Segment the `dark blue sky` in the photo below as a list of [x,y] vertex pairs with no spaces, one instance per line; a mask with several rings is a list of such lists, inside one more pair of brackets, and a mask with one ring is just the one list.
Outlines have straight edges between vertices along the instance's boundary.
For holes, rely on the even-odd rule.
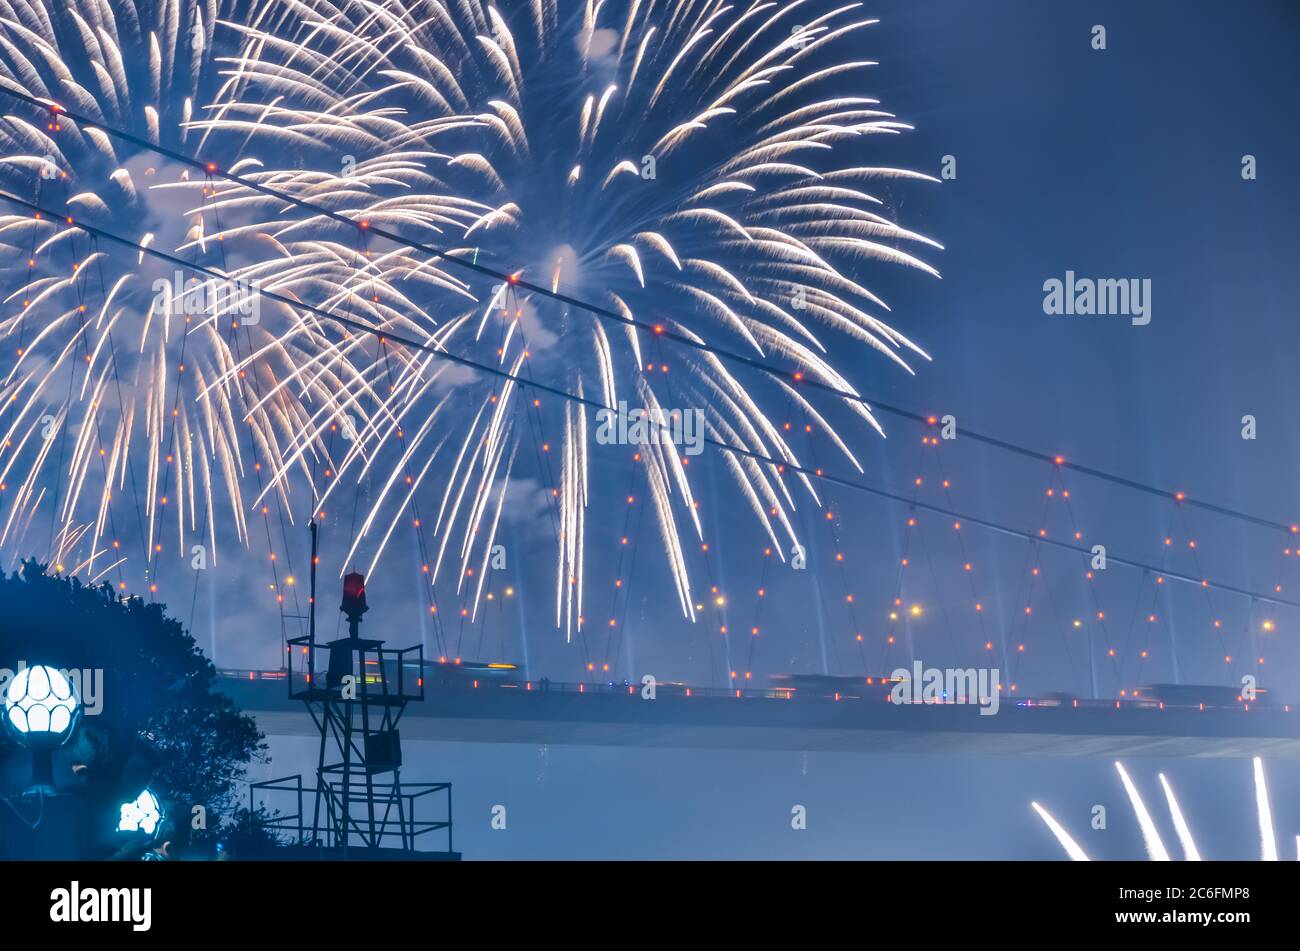
[[[901,61],[882,52],[883,99],[918,126],[904,146],[919,166],[928,152],[958,158],[958,179],[904,208],[946,243],[942,284],[923,284],[905,297],[936,357],[932,370],[908,385],[884,385],[885,397],[957,413],[974,427],[1094,466],[1288,523],[1300,509],[1294,478],[1300,451],[1293,413],[1300,339],[1296,332],[1295,218],[1300,196],[1288,172],[1298,136],[1290,116],[1298,99],[1294,55],[1296,8],[1290,4],[1250,3],[1228,15],[1211,4],[923,4],[881,8],[883,48],[908,51]],[[1085,533],[1141,560],[1159,563],[1171,506],[1070,475]],[[1183,536],[1196,538],[1209,576],[1255,590],[1270,590],[1280,577],[1284,538],[1190,511]],[[1145,328],[1101,318],[1046,316],[1041,309],[1043,281],[1069,270],[1082,276],[1147,277],[1153,284],[1153,320]],[[990,454],[971,508],[996,510],[1009,500],[1006,461]],[[1168,606],[1187,643],[1211,639],[1194,601]],[[1188,646],[1188,664],[1203,678],[1212,671],[1208,657]],[[1241,180],[1241,157],[1248,152],[1258,158],[1259,180]],[[1106,26],[1107,50],[1093,51],[1088,41],[1093,24]],[[1258,440],[1241,440],[1241,416],[1258,418]],[[1215,615],[1237,608],[1244,620],[1247,604],[1216,596]],[[1197,575],[1186,549],[1168,565]],[[1296,657],[1265,648],[1274,661],[1293,671]]]

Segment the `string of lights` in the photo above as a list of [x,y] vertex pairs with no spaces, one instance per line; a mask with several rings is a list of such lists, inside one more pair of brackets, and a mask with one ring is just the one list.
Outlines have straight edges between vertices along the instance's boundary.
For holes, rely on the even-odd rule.
[[[925,481],[928,470],[938,470],[939,439],[923,434],[921,451],[922,464],[920,478]],[[926,539],[923,527],[919,525],[916,528],[917,539],[926,563],[927,572],[934,590],[938,591],[940,587],[931,545]],[[960,653],[946,600],[939,597],[936,604],[941,621],[942,628],[947,638],[954,657],[959,657]],[[961,538],[961,521],[955,521],[950,525],[954,534]],[[947,485],[940,485],[946,492]]]
[[[966,535],[961,530],[960,522],[955,522],[953,526],[954,533],[958,539],[961,567],[970,591],[970,600],[978,625],[980,639],[986,652],[993,652],[993,644],[988,634],[981,598],[977,587],[973,560],[966,542]],[[943,464],[943,456],[939,451],[941,443],[938,437],[928,435],[923,437],[935,451],[934,456],[939,479],[939,484],[944,496],[950,498],[953,492],[953,481],[949,476]]]
[[[1109,644],[1112,638],[1105,611],[1102,607],[1098,590],[1096,573],[1089,566],[1084,573],[1093,612],[1104,643]],[[1059,496],[1064,503],[1068,517],[1069,531],[1074,539],[1081,542],[1083,539],[1070,488],[1061,480]],[[1083,633],[1088,651],[1090,670],[1095,670],[1095,646],[1092,641],[1090,628]],[[1076,618],[1072,623],[1072,628],[1076,630],[1084,630],[1083,620]],[[1119,672],[1112,653],[1112,664],[1118,682]],[[1056,487],[1049,487],[1049,495]]]
[[[828,495],[825,501],[824,517],[831,537],[833,556],[838,572],[844,604],[857,653],[865,673],[870,673],[863,644],[862,627],[859,620],[855,593],[850,586],[846,563],[846,549],[841,538],[838,512]],[[820,472],[821,468],[815,442],[815,436],[809,412],[803,407],[803,428],[811,464],[816,472]]]

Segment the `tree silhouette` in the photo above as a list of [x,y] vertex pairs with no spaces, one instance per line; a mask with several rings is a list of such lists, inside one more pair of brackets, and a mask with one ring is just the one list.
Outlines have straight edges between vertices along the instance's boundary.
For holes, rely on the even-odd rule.
[[65,669],[102,671],[102,712],[84,716],[72,742],[61,752],[63,771],[96,819],[92,824],[101,829],[119,804],[136,795],[145,783],[167,804],[175,819],[190,825],[195,805],[204,807],[207,828],[194,831],[196,841],[212,838],[236,817],[236,787],[251,760],[264,758],[266,747],[253,719],[241,713],[229,697],[214,690],[217,672],[179,621],[166,615],[164,605],[118,595],[109,585],[88,586],[76,579],[52,575],[36,560],[28,560],[11,576],[0,575],[0,667],[14,669],[19,661]]

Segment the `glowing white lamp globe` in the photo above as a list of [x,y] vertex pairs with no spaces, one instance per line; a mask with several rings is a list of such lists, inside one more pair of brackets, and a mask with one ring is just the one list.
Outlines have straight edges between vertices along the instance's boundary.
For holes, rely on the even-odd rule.
[[124,832],[134,832],[141,831],[152,836],[163,816],[162,808],[156,796],[149,790],[145,788],[135,800],[122,804],[120,808],[120,818],[117,830]]
[[21,743],[33,749],[53,749],[63,744],[71,735],[81,712],[81,705],[73,685],[66,675],[54,668],[39,665],[21,669],[9,684],[4,695],[5,721]]

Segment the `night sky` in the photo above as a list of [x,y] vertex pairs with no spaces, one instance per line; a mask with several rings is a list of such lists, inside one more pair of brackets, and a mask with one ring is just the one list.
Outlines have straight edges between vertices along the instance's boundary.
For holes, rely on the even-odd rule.
[[[881,63],[845,86],[844,95],[868,94],[916,130],[870,141],[871,161],[941,175],[945,155],[955,158],[956,179],[890,185],[889,214],[946,247],[925,255],[943,277],[877,266],[865,281],[892,306],[891,321],[934,357],[911,377],[867,349],[847,375],[866,395],[925,414],[956,416],[959,438],[930,448],[918,424],[881,413],[886,439],[854,426],[849,441],[866,471],[857,476],[821,442],[794,448],[869,486],[1024,530],[1106,547],[1110,554],[1253,591],[1300,598],[1300,558],[1282,551],[1298,539],[962,439],[964,428],[1278,523],[1300,522],[1296,303],[1300,192],[1294,181],[1300,79],[1294,54],[1300,14],[1291,2],[1087,2],[868,0],[862,11],[882,22],[864,33],[862,57]],[[1156,681],[1228,684],[1254,673],[1283,700],[1298,700],[1300,612],[1112,565],[1088,586],[1084,556],[1004,536],[841,487],[825,488],[821,510],[799,497],[809,568],[763,567],[764,539],[711,448],[692,465],[709,552],[690,554],[701,603],[720,595],[693,626],[682,621],[650,518],[636,523],[636,566],[625,570],[614,650],[605,647],[623,518],[588,521],[588,636],[568,644],[554,626],[554,542],[535,496],[512,495],[503,524],[513,598],[497,598],[476,627],[444,622],[459,657],[523,663],[532,678],[581,679],[586,663],[611,663],[610,676],[724,685],[730,672],[880,674],[918,658],[929,666],[999,666],[1021,695],[1057,691],[1106,697]],[[1080,841],[1099,857],[1140,857],[1141,842],[1111,763],[1098,760],[624,750],[435,744],[408,751],[411,778],[455,781],[460,845],[470,857],[595,857],[1048,858],[1060,851],[1027,806],[1037,798],[1082,838],[1092,803],[1109,804],[1112,829]],[[257,559],[230,559],[202,579],[194,594],[193,633],[221,667],[278,668],[283,634]],[[1246,858],[1256,853],[1249,760],[1130,763],[1147,797],[1159,796],[1156,771],[1167,771],[1207,855]],[[414,540],[402,538],[370,583],[366,633],[437,650],[422,597]],[[1150,279],[1152,322],[1142,327],[1122,318],[1045,315],[1043,283],[1066,276]],[[596,447],[592,512],[616,511],[629,486],[625,448]],[[1269,763],[1284,858],[1300,819],[1286,809],[1300,766]],[[311,745],[275,739],[267,776],[311,770]],[[339,539],[328,522],[322,628],[332,633]],[[512,804],[510,832],[487,832],[488,807]],[[787,823],[792,802],[809,806],[809,831],[793,838]],[[192,580],[160,595],[188,619]],[[761,584],[765,589],[758,643],[750,644]],[[1242,156],[1255,156],[1257,179],[1242,180]],[[1257,439],[1242,439],[1242,416],[1256,417]],[[298,565],[306,564],[307,529],[298,527]],[[1106,50],[1092,49],[1092,28],[1105,26]],[[842,423],[843,411],[814,396],[817,407]],[[904,617],[893,627],[887,616],[897,595]]]

